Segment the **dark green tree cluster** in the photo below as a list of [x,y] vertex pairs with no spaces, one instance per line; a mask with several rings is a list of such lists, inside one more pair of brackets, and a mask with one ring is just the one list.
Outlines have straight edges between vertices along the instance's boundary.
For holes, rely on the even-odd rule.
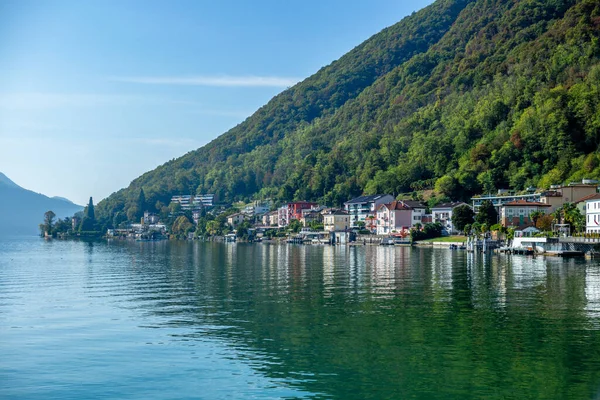
[[110,226],[117,213],[124,213],[131,222],[139,216],[141,192],[148,211],[163,213],[174,194],[215,193],[220,201],[270,197],[279,200],[315,200],[335,206],[358,194],[388,193],[397,194],[434,188],[441,197],[464,200],[475,194],[492,192],[499,188],[523,189],[529,186],[545,187],[566,181],[600,177],[600,3],[594,0],[462,0],[441,0],[380,32],[335,62],[276,97],[241,124],[204,146],[145,174],[98,205],[100,225]]
[[488,200],[482,202],[481,206],[479,208],[475,221],[476,222],[483,225],[484,224],[489,227],[497,223],[498,223],[498,213],[496,209],[492,203]]
[[442,236],[443,226],[439,223],[427,223],[420,229],[417,227],[410,230],[411,239],[414,241],[430,239],[440,237]]
[[45,213],[44,214],[44,221],[43,223],[39,225],[40,233],[41,236],[52,236],[54,232],[54,227],[56,215],[53,211],[50,210]]
[[79,227],[79,233],[84,233],[91,234],[99,231],[100,229],[96,220],[94,206],[93,201],[91,196],[87,205],[84,210],[84,214]]
[[39,225],[40,233],[41,236],[45,236],[56,237],[60,235],[67,235],[72,233],[73,229],[72,218],[70,217],[66,217],[63,219],[56,219],[56,215],[53,211],[49,210],[44,215],[44,222]]
[[457,230],[462,232],[465,231],[465,227],[474,223],[474,213],[471,207],[465,204],[457,207],[453,210],[452,217],[452,221],[453,227]]

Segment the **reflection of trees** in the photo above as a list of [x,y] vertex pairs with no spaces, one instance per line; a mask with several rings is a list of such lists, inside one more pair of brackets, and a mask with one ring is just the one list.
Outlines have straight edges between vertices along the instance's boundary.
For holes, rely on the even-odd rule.
[[[165,317],[169,325],[187,326],[189,339],[207,334],[218,337],[238,348],[246,348],[264,359],[254,367],[270,378],[294,379],[304,389],[341,398],[437,397],[442,392],[465,398],[590,397],[590,385],[599,381],[600,343],[598,332],[590,329],[590,315],[586,313],[586,265],[573,261],[471,255],[445,250],[369,247],[360,248],[303,246],[201,244],[177,243],[149,254],[159,279],[171,289],[157,293],[146,311]],[[164,251],[169,255],[159,261],[157,254]]]

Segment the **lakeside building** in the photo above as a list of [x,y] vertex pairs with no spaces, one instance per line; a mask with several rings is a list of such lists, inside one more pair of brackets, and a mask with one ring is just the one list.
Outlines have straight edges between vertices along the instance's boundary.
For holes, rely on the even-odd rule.
[[277,226],[278,216],[278,211],[275,210],[267,213],[262,216],[262,222],[263,226]]
[[423,202],[414,200],[400,200],[404,205],[410,207],[412,211],[411,214],[411,222],[410,227],[414,227],[417,224],[422,224],[426,213],[427,206]]
[[594,198],[586,201],[585,204],[586,214],[585,212],[586,224],[586,233],[600,233],[600,198]]
[[[303,210],[302,215],[303,215],[300,221],[302,222],[303,227],[308,227],[311,223],[315,222],[319,223],[323,222],[323,215],[320,211],[315,209],[316,210]],[[307,211],[309,212],[304,212]]]
[[159,216],[156,214],[145,211],[144,214],[143,219],[143,223],[147,225],[152,224],[157,224],[159,221]]
[[413,216],[413,209],[404,203],[399,201],[394,201],[390,203],[380,205],[377,211],[377,224],[376,233],[379,235],[387,235],[395,232],[399,232],[410,229],[413,224],[412,220]]
[[214,207],[214,194],[202,194],[200,195],[180,195],[172,196],[171,202],[180,204],[182,210],[192,210],[204,207]]
[[586,204],[588,200],[600,200],[600,193],[596,193],[591,195],[586,196],[578,201],[574,203],[575,205],[583,216],[585,216],[587,212]]
[[434,222],[440,223],[449,234],[454,234],[458,232],[454,228],[452,221],[453,210],[460,206],[464,205],[469,206],[463,202],[451,202],[449,203],[443,203],[436,206],[431,209],[431,220]]
[[345,231],[350,228],[350,217],[348,213],[344,211],[338,210],[336,211],[332,211],[323,215],[324,231],[334,232]]
[[232,214],[227,217],[227,224],[233,228],[235,229],[238,225],[244,222],[245,217],[244,214],[240,213],[234,213],[236,214]]
[[318,203],[303,201],[298,201],[296,202],[291,202],[284,205],[278,209],[278,226],[283,227],[288,226],[292,220],[302,220],[302,210],[312,209],[318,207]]
[[483,201],[488,200],[499,210],[504,205],[515,201],[538,202],[546,204],[550,206],[548,212],[552,212],[566,203],[575,203],[586,197],[597,193],[598,186],[597,182],[590,180],[582,180],[582,183],[575,182],[565,185],[552,185],[548,191],[516,195],[499,189],[498,195],[484,195],[471,198],[474,212],[477,213]]
[[515,227],[519,229],[530,227],[534,225],[531,214],[535,212],[541,212],[545,214],[551,206],[541,202],[534,202],[522,200],[519,200],[505,204],[501,207],[500,220],[503,227]]
[[502,206],[509,203],[516,201],[537,202],[541,202],[541,193],[531,193],[533,194],[513,195],[508,194],[506,195],[484,195],[471,198],[473,211],[477,214],[482,203],[487,200],[491,202],[496,208],[499,211]]
[[249,204],[244,207],[242,211],[245,215],[252,217],[257,216],[261,216],[269,212],[271,205],[271,200],[260,201],[262,200],[256,200]]
[[358,227],[358,223],[361,222],[367,225],[367,217],[374,221],[377,208],[383,204],[390,203],[395,200],[394,196],[387,194],[376,194],[378,195],[360,196],[344,203],[345,210],[350,216],[350,222],[352,228]]

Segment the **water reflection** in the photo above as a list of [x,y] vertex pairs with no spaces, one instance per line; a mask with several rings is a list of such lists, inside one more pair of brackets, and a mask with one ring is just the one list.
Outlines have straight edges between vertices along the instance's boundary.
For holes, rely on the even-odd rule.
[[[174,345],[192,360],[209,358],[197,349],[216,340],[219,354],[248,363],[256,373],[282,385],[321,397],[354,398],[590,398],[600,381],[600,267],[597,261],[567,260],[555,258],[485,255],[439,249],[368,246],[302,246],[292,245],[163,242],[94,244],[79,250],[86,267],[83,290],[86,297],[139,316],[134,328],[144,332],[150,342]],[[157,332],[168,332],[166,342]]]
[[[191,337],[208,334],[222,339],[253,360],[253,366],[270,378],[287,379],[307,390],[339,397],[406,395],[426,396],[441,393],[459,393],[462,398],[499,398],[511,392],[516,385],[527,385],[526,394],[535,397],[547,391],[545,387],[589,393],[566,377],[576,374],[589,384],[597,381],[598,358],[581,364],[581,354],[560,337],[570,337],[597,349],[598,332],[593,330],[591,336],[578,337],[577,332],[596,324],[600,303],[600,274],[596,265],[581,261],[522,257],[486,256],[446,250],[370,247],[185,244],[191,246],[193,257],[170,257],[170,267],[185,270],[191,268],[197,273],[192,281],[180,276],[170,282],[169,295],[175,286],[181,287],[168,324],[178,326],[184,321],[194,327]],[[163,317],[169,302],[163,300],[148,306]],[[499,392],[490,391],[490,382],[500,387]],[[522,369],[538,365],[525,375]],[[139,307],[140,298],[131,299]],[[480,372],[472,376],[474,367]]]

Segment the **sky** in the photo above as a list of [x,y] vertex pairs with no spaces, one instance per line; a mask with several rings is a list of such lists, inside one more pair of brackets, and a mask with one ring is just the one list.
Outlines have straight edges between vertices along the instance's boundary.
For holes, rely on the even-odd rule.
[[91,195],[96,202],[125,186],[141,174],[204,145],[244,120],[278,93],[318,71],[379,31],[432,2],[417,0],[409,2],[394,0],[313,0],[293,1],[271,0],[170,1],[62,0],[1,0],[0,5],[0,171],[21,186],[46,195],[66,197],[79,204],[86,204]]

